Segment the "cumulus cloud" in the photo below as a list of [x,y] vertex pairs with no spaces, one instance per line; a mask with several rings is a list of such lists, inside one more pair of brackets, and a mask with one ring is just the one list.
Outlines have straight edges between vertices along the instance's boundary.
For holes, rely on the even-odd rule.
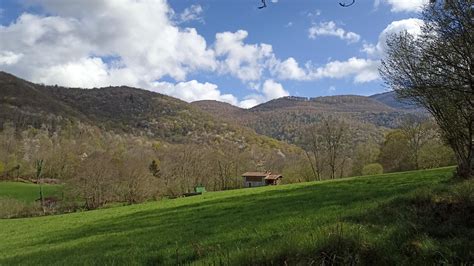
[[[126,68],[146,83],[168,75],[177,80],[184,80],[189,72],[197,70],[211,70],[217,67],[213,51],[207,47],[206,40],[191,28],[181,29],[174,25],[170,19],[172,11],[164,0],[152,1],[134,1],[130,0],[118,1],[92,1],[70,0],[67,5],[58,0],[34,1],[53,15],[48,17],[24,13],[10,26],[0,27],[0,51],[9,51],[17,54],[22,53],[26,78],[36,78],[47,69],[64,67],[61,72],[70,71],[70,75],[75,75],[73,65],[91,61],[105,73],[101,82],[94,81],[92,85],[102,84],[107,86],[114,72],[122,68]],[[110,57],[117,57],[117,65],[97,64],[97,58]],[[60,83],[50,74],[51,80],[42,79],[45,83]],[[81,82],[69,85],[85,85]]]
[[219,66],[220,71],[224,73],[228,73],[244,81],[252,81],[260,79],[265,68],[267,60],[274,56],[271,45],[262,43],[260,44],[245,44],[244,41],[248,36],[248,32],[244,30],[239,30],[236,32],[224,32],[216,34],[216,41],[214,46],[216,55],[217,56],[222,59]]
[[153,90],[162,93],[174,96],[186,101],[190,102],[200,100],[215,100],[229,103],[234,105],[238,105],[238,101],[237,98],[230,94],[223,94],[218,90],[218,86],[214,84],[206,82],[207,83],[201,83],[195,80],[193,80],[186,82],[182,82],[175,84],[167,82],[153,82]]
[[281,79],[297,80],[304,81],[312,81],[327,78],[338,79],[352,76],[355,83],[365,83],[379,79],[378,72],[379,61],[375,60],[352,57],[344,61],[335,60],[329,62],[323,66],[317,67],[313,66],[308,62],[303,68],[299,66],[295,60],[291,58],[282,62],[278,62],[274,65],[273,70],[274,75]]
[[375,80],[379,78],[378,73],[378,68],[379,64],[380,64],[378,60],[374,60],[352,57],[345,61],[340,61],[336,60],[328,63],[324,66],[316,68],[310,73],[311,79],[330,78],[341,78],[349,76],[354,76],[354,83],[362,83],[369,82]]
[[421,34],[421,28],[423,25],[423,21],[419,19],[415,18],[411,18],[392,22],[380,33],[377,44],[364,44],[362,50],[371,56],[379,58],[383,56],[387,48],[386,45],[387,38],[392,35],[405,31],[415,36]]
[[271,79],[268,79],[263,83],[262,88],[259,94],[252,94],[245,97],[238,105],[243,108],[250,108],[267,101],[278,98],[289,96],[289,92],[283,88],[282,84],[278,83]]
[[420,12],[424,5],[428,4],[430,0],[375,0],[373,5],[377,8],[381,3],[385,3],[391,6],[391,11],[394,12]]
[[263,85],[262,91],[267,100],[284,97],[289,95],[288,91],[285,90],[281,84],[276,82],[271,79],[270,80],[266,80]]
[[279,78],[279,79],[298,80],[306,80],[308,75],[306,70],[301,68],[298,63],[294,58],[291,57],[286,60],[282,61],[275,60],[273,63],[271,71],[273,75]]
[[331,36],[338,37],[339,39],[347,41],[349,43],[354,43],[360,41],[360,35],[356,33],[344,30],[343,28],[338,27],[334,21],[327,22],[323,22],[316,24],[309,28],[308,33],[308,37],[311,39],[315,39],[321,36]]

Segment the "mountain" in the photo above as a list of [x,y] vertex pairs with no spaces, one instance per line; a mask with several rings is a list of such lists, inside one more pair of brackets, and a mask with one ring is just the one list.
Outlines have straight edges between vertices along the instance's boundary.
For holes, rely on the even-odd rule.
[[397,100],[392,92],[373,97],[350,95],[331,96],[311,98],[290,96],[272,100],[249,109],[243,109],[224,103],[213,101],[202,101],[191,103],[196,107],[217,117],[238,123],[244,126],[254,129],[257,133],[265,135],[292,143],[298,143],[308,127],[318,123],[326,116],[336,116],[346,120],[358,131],[361,138],[371,136],[378,140],[382,138],[384,129],[397,127],[406,115],[413,114],[425,115],[416,108],[402,103],[397,104]]
[[11,123],[20,128],[34,127],[38,128],[45,125],[54,130],[64,124],[78,121],[119,133],[134,134],[162,140],[172,143],[203,143],[230,142],[240,146],[257,145],[277,148],[281,150],[293,150],[295,147],[255,133],[252,129],[216,117],[188,103],[172,97],[149,91],[125,86],[88,89],[72,88],[39,85],[26,81],[4,72],[0,72],[0,127],[6,123]]
[[391,92],[386,92],[369,96],[369,98],[376,100],[382,103],[395,109],[404,110],[413,110],[420,109],[420,107],[415,104],[415,103],[408,100],[406,100],[398,99],[395,92],[393,91],[389,91]]
[[[276,142],[272,138],[290,143],[298,144],[308,127],[318,123],[326,116],[337,116],[351,123],[353,128],[358,128],[360,138],[374,137],[380,139],[385,128],[393,128],[399,125],[403,117],[419,110],[406,104],[398,103],[393,93],[378,94],[369,97],[348,95],[308,98],[291,96],[272,100],[249,109],[244,109],[225,103],[214,101],[199,101],[190,104],[172,97],[149,91],[125,86],[87,89],[47,86],[31,83],[4,72],[0,72],[0,125],[11,122],[16,126],[25,128],[31,126],[38,128],[45,124],[53,128],[70,121],[79,121],[96,126],[106,130],[142,135],[163,140],[172,143],[211,143],[227,141],[240,145],[252,145],[256,143],[269,146],[288,145],[281,142]],[[289,145],[283,149],[292,149]]]

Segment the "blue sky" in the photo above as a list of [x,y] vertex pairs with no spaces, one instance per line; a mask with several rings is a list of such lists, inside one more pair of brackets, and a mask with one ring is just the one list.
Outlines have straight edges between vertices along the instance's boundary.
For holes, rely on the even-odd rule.
[[342,8],[336,0],[267,0],[267,8],[259,10],[260,0],[177,0],[173,1],[157,0],[0,0],[0,69],[35,82],[85,88],[113,85],[130,85],[171,95],[187,101],[213,99],[248,108],[262,102],[287,95],[312,97],[325,95],[346,94],[369,95],[387,90],[377,75],[377,66],[384,53],[383,42],[387,35],[405,30],[415,34],[419,31],[418,11],[425,0],[358,0],[352,7]]

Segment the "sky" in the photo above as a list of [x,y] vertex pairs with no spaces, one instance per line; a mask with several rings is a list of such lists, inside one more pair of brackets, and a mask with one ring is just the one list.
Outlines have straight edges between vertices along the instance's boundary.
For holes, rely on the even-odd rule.
[[343,94],[370,95],[388,90],[379,76],[378,68],[386,50],[385,41],[388,36],[405,30],[414,35],[419,34],[422,23],[419,12],[427,0],[358,0],[350,7],[340,7],[339,2],[352,0],[267,0],[267,8],[258,9],[261,0],[0,0],[0,69],[30,81],[50,85],[88,88],[127,85],[166,94],[190,102],[198,100],[217,100],[245,108],[249,108],[269,100],[285,96],[312,97]]

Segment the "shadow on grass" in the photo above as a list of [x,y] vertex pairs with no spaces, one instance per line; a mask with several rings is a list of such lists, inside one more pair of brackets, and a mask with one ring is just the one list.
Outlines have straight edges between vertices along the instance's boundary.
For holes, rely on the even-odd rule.
[[403,196],[382,204],[377,208],[370,210],[362,215],[357,215],[344,219],[349,222],[360,224],[365,226],[388,227],[394,228],[385,241],[386,250],[398,250],[399,252],[391,255],[396,261],[414,265],[438,265],[442,264],[453,265],[472,265],[474,261],[474,180],[469,181],[445,182],[430,189],[428,188],[419,189],[408,195]]
[[[354,223],[393,223],[389,218],[378,220],[363,217],[377,217],[384,208],[376,208],[387,204],[397,196],[409,193],[421,187],[428,187],[446,178],[434,175],[418,176],[415,180],[408,174],[399,178],[381,177],[367,177],[339,182],[329,182],[291,189],[265,191],[253,194],[207,200],[175,207],[144,210],[117,216],[112,219],[103,219],[64,231],[45,233],[44,237],[26,246],[33,251],[0,261],[3,264],[97,264],[182,264],[206,260],[224,264],[232,264],[253,256],[264,258],[264,260],[250,260],[247,264],[280,264],[287,261],[302,262],[314,255],[322,261],[329,263],[342,256],[347,258],[356,250],[360,256],[351,261],[342,260],[341,263],[363,261],[380,261],[381,255],[367,256],[379,251],[370,246],[364,248],[350,237],[345,240],[344,236],[324,239],[317,243],[307,243],[315,248],[302,252],[295,247],[288,246],[307,239],[308,232],[317,228],[332,226],[342,219]],[[336,255],[330,253],[339,248]]]

